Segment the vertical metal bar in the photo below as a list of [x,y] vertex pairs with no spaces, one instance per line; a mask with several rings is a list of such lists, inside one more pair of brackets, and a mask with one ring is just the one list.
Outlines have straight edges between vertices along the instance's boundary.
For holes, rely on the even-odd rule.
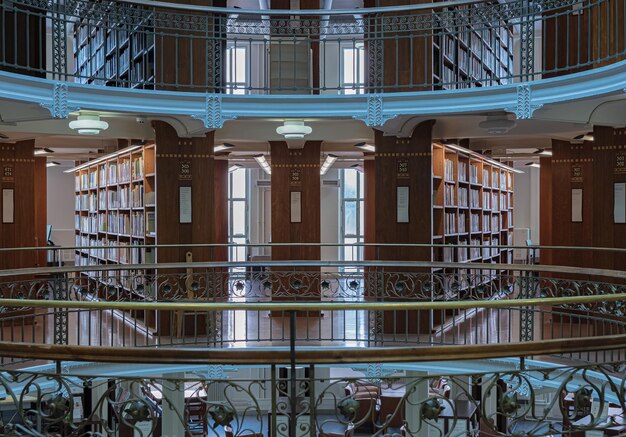
[[[532,79],[534,71],[534,17],[531,13],[533,8],[533,4],[532,0],[522,0],[523,5],[522,10],[522,14],[520,26],[520,81],[527,81]],[[557,43],[554,47],[558,47]]]
[[290,437],[296,436],[297,404],[297,394],[296,371],[295,343],[296,335],[296,311],[289,311],[290,327],[290,403],[289,426],[289,433]]
[[[65,3],[61,0],[53,0],[52,7],[52,80],[63,80],[66,72],[66,28]],[[14,41],[18,41],[16,37]],[[15,53],[18,53],[16,49]]]

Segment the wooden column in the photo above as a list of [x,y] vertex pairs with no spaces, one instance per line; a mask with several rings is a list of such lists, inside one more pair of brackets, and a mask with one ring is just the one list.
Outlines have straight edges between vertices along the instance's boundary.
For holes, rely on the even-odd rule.
[[[204,244],[225,243],[227,239],[227,194],[227,161],[216,163],[213,156],[214,138],[213,131],[200,138],[179,138],[172,126],[162,121],[154,121],[156,144],[157,239],[158,244]],[[194,262],[211,261],[227,261],[228,252],[222,248],[200,247],[183,247],[177,248],[158,248],[157,261],[161,263],[186,261],[186,253],[191,251]],[[219,275],[220,270],[211,270],[215,275],[198,293],[209,294],[210,299],[227,297],[227,288]],[[180,223],[180,191],[191,187],[191,223]],[[202,315],[186,314],[183,334],[201,334],[205,319]],[[161,312],[157,329],[160,335],[171,335],[170,329],[175,325],[170,322],[171,313]],[[194,298],[195,291],[186,290],[188,298]],[[189,326],[195,332],[187,332]],[[198,317],[194,322],[189,318]]]
[[[371,199],[366,191],[366,229],[365,238],[367,243],[409,244],[414,243],[430,244],[432,239],[432,129],[435,121],[431,120],[420,123],[415,129],[410,138],[385,137],[381,131],[375,131],[376,151],[374,166],[366,166],[366,187],[375,187],[375,196]],[[426,332],[430,325],[430,312],[389,311],[384,313],[384,332],[408,332],[413,333]],[[402,274],[384,278],[380,289],[368,285],[368,294],[384,301],[403,300],[414,300],[422,290],[404,290],[401,298],[396,292],[391,283],[402,283],[405,278],[408,285],[420,283],[411,277],[427,270],[404,268],[400,271],[408,273],[404,279]],[[368,259],[403,261],[431,261],[431,251],[430,247],[376,247],[368,252]],[[399,187],[409,187],[408,222],[399,222],[397,203]],[[375,174],[374,182],[367,180],[371,173]]]
[[[270,142],[272,171],[271,184],[271,225],[272,243],[320,243],[320,155],[321,141],[307,141],[303,149],[289,149],[284,141]],[[272,247],[272,260],[308,260],[319,261],[321,252],[319,246],[296,246]],[[318,276],[314,275],[302,282],[306,285],[300,290],[295,290],[287,282],[282,288],[286,294],[306,295],[308,298],[319,299],[319,285]],[[293,193],[299,193],[301,203],[299,219],[292,215],[292,198],[299,195]],[[297,267],[298,271],[319,271],[318,267],[305,268]]]
[[[28,247],[45,246],[46,216],[46,174],[45,159],[34,159],[34,140],[24,140],[14,144],[0,143],[0,188],[13,190],[14,203],[12,223],[3,223],[0,219],[0,241],[2,247]],[[4,269],[46,266],[46,256],[45,251],[38,252],[32,251],[19,251],[10,253],[0,253],[0,269]],[[2,191],[0,191],[0,206],[2,199]]]

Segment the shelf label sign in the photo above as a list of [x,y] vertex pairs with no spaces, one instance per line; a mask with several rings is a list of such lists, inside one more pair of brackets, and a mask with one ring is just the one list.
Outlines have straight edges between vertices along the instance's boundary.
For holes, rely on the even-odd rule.
[[572,164],[571,182],[583,182],[583,168],[581,164]]
[[398,160],[397,161],[397,177],[400,178],[408,178],[410,177],[409,168],[409,161],[406,159],[400,159]]
[[14,171],[13,164],[3,164],[2,173],[2,182],[14,182]]
[[290,186],[297,186],[301,185],[302,177],[301,169],[297,168],[291,168],[290,173],[289,182]]
[[617,173],[626,173],[626,152],[622,151],[620,151],[616,153],[615,161],[615,165],[614,172]]
[[189,160],[180,160],[179,163],[179,180],[191,180],[192,178],[191,167],[191,161]]

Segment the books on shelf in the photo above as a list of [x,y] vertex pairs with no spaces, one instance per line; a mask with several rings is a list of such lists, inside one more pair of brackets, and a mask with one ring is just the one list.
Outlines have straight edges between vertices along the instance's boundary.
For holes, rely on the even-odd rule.
[[489,214],[483,214],[483,233],[490,233],[491,231],[491,215]]
[[491,193],[489,192],[483,192],[483,209],[488,210],[492,209],[491,208]]
[[444,225],[444,229],[446,234],[455,234],[456,232],[456,214],[454,213],[445,213],[444,217],[445,219]]
[[455,182],[454,169],[454,163],[453,161],[449,159],[445,159],[444,162],[444,179],[449,182]]
[[156,230],[156,215],[154,211],[149,211],[147,212],[146,213],[146,234],[150,234],[151,235],[155,234]]
[[480,191],[477,189],[470,189],[470,207],[473,208],[480,208]]
[[476,233],[476,232],[480,232],[479,219],[479,214],[477,213],[471,213],[470,216],[470,231]]
[[143,207],[144,203],[144,189],[143,185],[133,185],[133,187],[131,191],[131,204],[132,208]]
[[134,158],[132,162],[132,167],[131,171],[132,179],[136,179],[141,178],[143,177],[143,173],[144,163],[143,156],[139,156],[141,157]]
[[482,183],[483,187],[490,187],[489,178],[489,170],[487,169],[483,169],[483,176]]
[[118,164],[118,172],[119,174],[118,183],[125,183],[130,181],[131,179],[131,166],[130,159],[123,159],[125,160],[121,160]]
[[471,163],[469,167],[470,173],[470,182],[476,184],[478,183],[478,165],[472,164]]
[[467,176],[467,171],[468,165],[466,162],[460,161],[458,163],[458,180],[461,182],[466,182],[468,181]]
[[444,188],[444,202],[445,206],[456,206],[455,201],[455,186],[451,185],[445,185]]
[[459,242],[459,246],[461,246],[457,248],[457,261],[459,262],[463,262],[468,260],[468,254],[469,254],[468,250],[469,248],[467,246],[468,244],[466,239],[460,239]]
[[464,187],[459,187],[458,190],[458,206],[463,207],[467,207],[468,205],[468,188]]
[[458,233],[465,233],[466,231],[466,213],[464,212],[459,212],[458,223]]

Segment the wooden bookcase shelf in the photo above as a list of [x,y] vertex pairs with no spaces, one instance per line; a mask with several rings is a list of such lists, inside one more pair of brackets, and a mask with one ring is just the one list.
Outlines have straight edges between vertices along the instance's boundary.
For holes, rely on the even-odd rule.
[[[433,81],[435,89],[456,89],[509,84],[509,80],[502,77],[513,75],[513,39],[512,26],[505,22],[494,22],[491,28],[485,28],[477,29],[470,25],[442,28],[441,35],[436,35],[433,39]],[[475,3],[446,8],[446,10],[460,10],[478,7]]]
[[[74,23],[73,49],[75,73],[78,82],[99,85],[148,89],[154,89],[155,75],[155,44],[154,37],[155,29],[150,12],[144,11],[145,16],[142,22],[131,27],[129,24],[101,21],[94,23],[85,19]],[[104,2],[93,2],[92,6],[105,4],[113,6],[115,2],[108,1]],[[128,4],[128,8],[139,8],[142,6]]]
[[[486,246],[513,245],[513,200],[514,178],[512,169],[506,165],[487,160],[470,151],[464,152],[462,148],[435,143],[432,146],[432,163],[433,175],[432,244],[451,244],[450,248],[440,247],[433,249],[433,260],[441,262],[512,263],[513,249],[503,249],[496,247],[478,247]],[[495,274],[495,270],[479,271],[460,271],[458,276],[482,277],[488,282]],[[463,247],[451,247],[458,244]]]
[[[123,247],[155,243],[156,231],[154,170],[155,166],[155,145],[146,145],[127,148],[79,167],[75,173],[75,245],[83,248],[75,250],[75,266],[92,266],[155,263],[155,249]],[[101,299],[122,298],[126,300],[142,300],[154,294],[154,281],[149,280],[151,271],[142,270],[143,275],[136,276],[134,271],[94,271],[82,273],[91,293]],[[141,312],[134,315],[142,319],[147,328],[155,328],[154,314],[150,312]],[[135,278],[131,285],[129,277]]]

